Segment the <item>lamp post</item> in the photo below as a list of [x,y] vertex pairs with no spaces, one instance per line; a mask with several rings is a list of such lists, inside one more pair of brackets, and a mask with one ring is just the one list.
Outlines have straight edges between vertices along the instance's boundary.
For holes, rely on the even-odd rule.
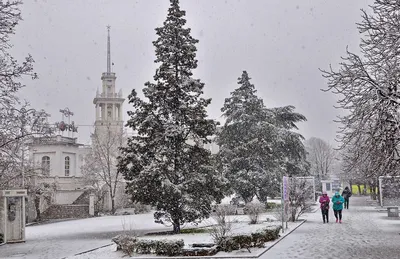
[[281,189],[280,187],[281,191],[281,211],[282,217],[281,215],[282,221],[281,219],[282,223],[282,233],[284,233],[284,205],[283,188],[283,170],[281,170]]

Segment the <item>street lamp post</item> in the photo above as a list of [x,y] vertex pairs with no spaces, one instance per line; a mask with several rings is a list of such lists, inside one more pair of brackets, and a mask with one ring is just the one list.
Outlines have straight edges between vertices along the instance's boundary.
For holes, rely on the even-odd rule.
[[281,214],[282,221],[281,219],[282,223],[282,233],[284,233],[284,201],[283,192],[284,194],[283,189],[283,170],[281,170],[281,189],[280,187],[281,191],[281,213],[282,215]]

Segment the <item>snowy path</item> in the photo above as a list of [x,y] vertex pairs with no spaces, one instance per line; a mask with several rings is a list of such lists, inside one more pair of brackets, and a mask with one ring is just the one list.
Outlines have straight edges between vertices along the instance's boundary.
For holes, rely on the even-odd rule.
[[350,199],[350,209],[343,212],[343,224],[335,223],[333,211],[330,211],[330,224],[322,224],[322,217],[320,211],[307,215],[307,222],[288,236],[267,252],[260,258],[267,259],[303,259],[357,258],[379,259],[394,258],[400,258],[400,219],[392,220],[387,218],[387,213],[381,212],[377,212],[374,208],[365,206],[366,202],[366,198],[354,197]]

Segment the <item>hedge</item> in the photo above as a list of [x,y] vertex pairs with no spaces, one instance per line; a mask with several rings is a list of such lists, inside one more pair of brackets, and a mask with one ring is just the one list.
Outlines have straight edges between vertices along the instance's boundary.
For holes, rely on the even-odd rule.
[[234,250],[244,249],[248,249],[252,247],[257,247],[259,248],[264,247],[264,243],[275,240],[275,239],[279,238],[279,234],[281,226],[273,229],[269,228],[266,228],[260,231],[252,233],[248,235],[234,235],[227,238],[215,246],[211,246],[211,244],[204,245],[196,244],[197,248],[193,246],[191,249],[184,249],[184,240],[140,240],[135,237],[124,235],[119,235],[113,238],[112,241],[117,244],[117,250],[120,250],[130,256],[134,253],[141,254],[153,254],[165,256],[176,256],[181,255],[185,256],[204,255],[212,255],[220,251],[230,252]]

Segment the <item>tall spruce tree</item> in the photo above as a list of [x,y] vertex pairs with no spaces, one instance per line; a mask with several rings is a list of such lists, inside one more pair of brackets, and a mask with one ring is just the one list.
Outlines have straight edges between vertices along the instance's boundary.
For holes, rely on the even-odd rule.
[[295,123],[306,119],[303,115],[293,112],[294,107],[288,106],[279,108],[267,109],[264,104],[262,99],[257,96],[255,87],[250,82],[248,74],[245,70],[237,83],[241,86],[231,93],[231,97],[225,99],[224,105],[221,110],[226,120],[225,124],[218,136],[218,143],[220,147],[219,155],[224,173],[231,185],[231,189],[242,197],[245,202],[251,202],[254,196],[265,202],[268,195],[274,195],[279,190],[280,174],[283,167],[289,169],[296,174],[300,174],[301,166],[293,167],[301,161],[305,161],[305,150],[302,141],[302,135],[290,131],[297,127]]
[[156,28],[157,40],[153,42],[156,49],[156,63],[161,63],[154,76],[154,83],[147,82],[143,90],[146,100],[139,98],[135,90],[129,95],[129,101],[133,106],[134,110],[128,112],[130,118],[126,124],[137,134],[128,139],[127,147],[123,148],[118,167],[127,181],[127,192],[131,194],[133,201],[149,204],[155,206],[157,210],[154,215],[156,222],[172,224],[174,233],[179,233],[181,225],[187,222],[195,222],[209,216],[212,201],[222,199],[222,179],[215,171],[212,161],[211,153],[202,146],[210,142],[209,137],[215,133],[217,123],[213,120],[207,118],[206,108],[212,100],[202,98],[204,84],[197,79],[192,79],[192,70],[197,67],[196,52],[195,44],[199,42],[190,35],[190,29],[185,27],[185,11],[180,9],[178,0],[171,0],[171,5],[166,19],[162,27]]

